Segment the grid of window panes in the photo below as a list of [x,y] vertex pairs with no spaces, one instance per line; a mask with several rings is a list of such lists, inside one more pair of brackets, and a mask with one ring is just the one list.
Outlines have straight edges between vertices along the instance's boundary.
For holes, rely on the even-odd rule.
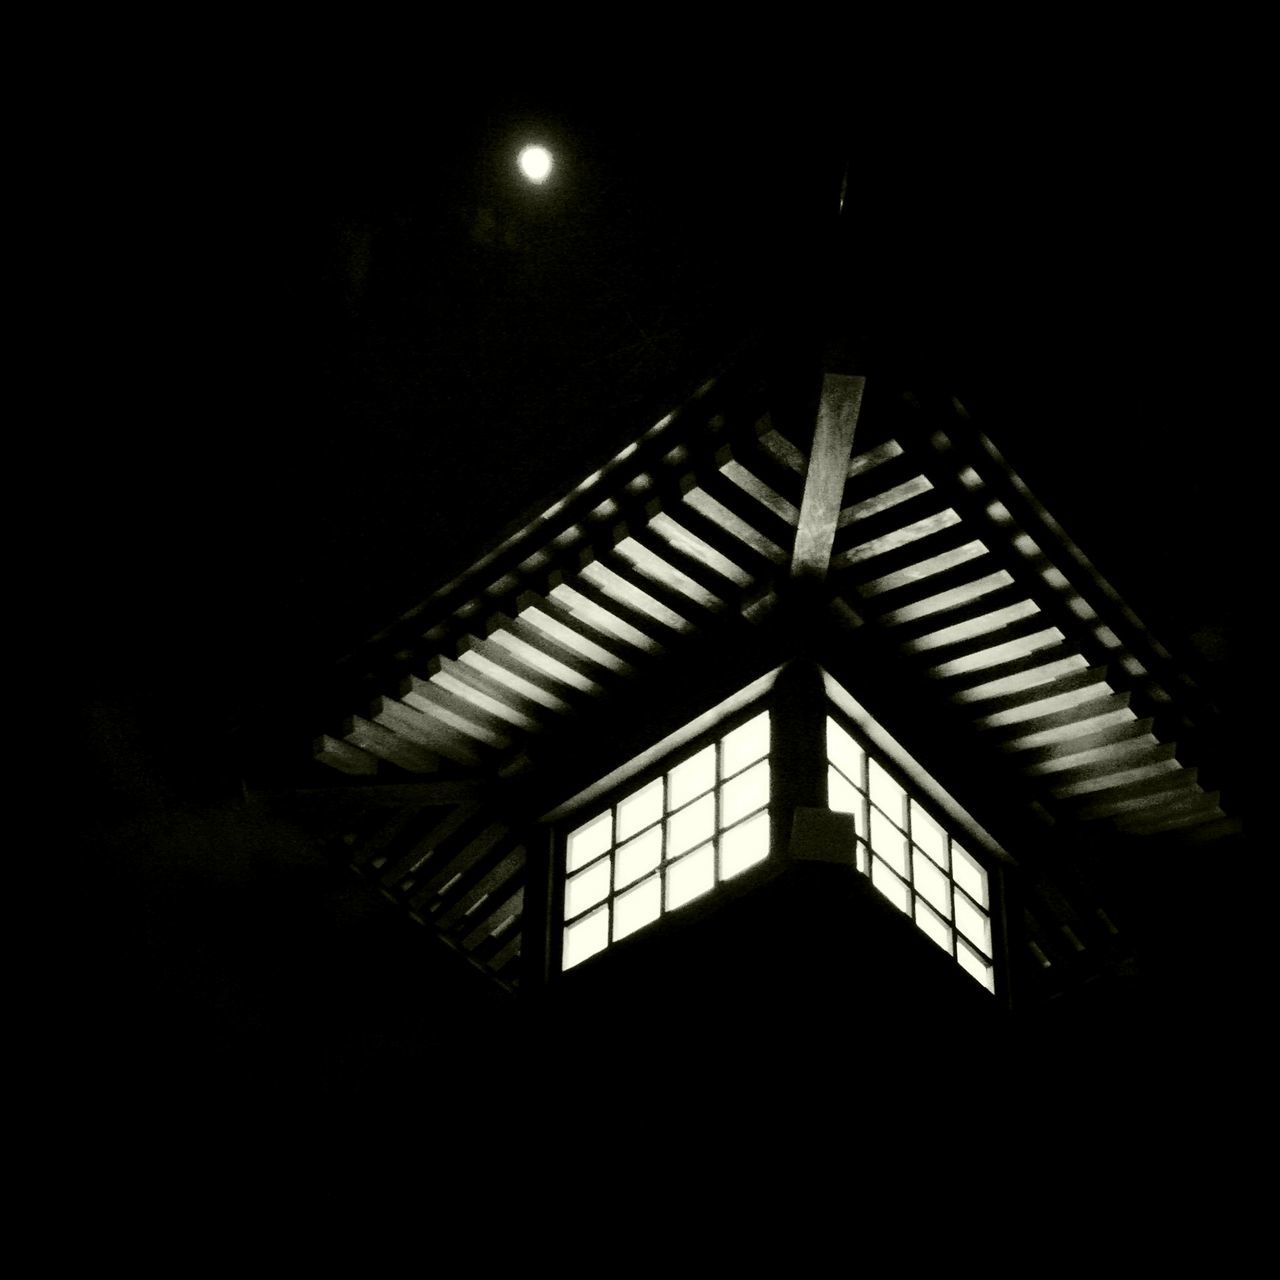
[[826,723],[829,809],[853,813],[857,832],[857,866],[884,895],[980,983],[994,993],[993,949],[989,882],[986,870],[830,715]]
[[632,793],[568,834],[565,852],[565,883],[562,969],[567,969],[769,857],[770,735],[769,714],[766,710]]

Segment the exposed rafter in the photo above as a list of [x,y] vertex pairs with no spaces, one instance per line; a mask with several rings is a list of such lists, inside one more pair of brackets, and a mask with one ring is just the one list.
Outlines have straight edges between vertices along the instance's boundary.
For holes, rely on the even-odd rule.
[[[1150,835],[1208,841],[1238,829],[1195,765],[1205,707],[1172,663],[955,403],[921,404],[851,375],[826,374],[815,421],[798,428],[764,385],[732,373],[710,385],[371,644],[361,689],[341,725],[322,725],[313,757],[353,792],[417,776],[489,788],[495,803],[480,806],[472,790],[451,806],[426,786],[400,822],[349,832],[352,862],[378,877],[384,891],[490,972],[510,982],[518,953],[526,856],[517,783],[554,772],[567,732],[676,677],[689,655],[712,646],[748,650],[797,585],[824,601],[835,648],[851,624],[893,655],[913,698],[984,762],[994,783],[1040,824],[1064,832],[1106,829],[1115,840]],[[772,648],[748,681],[777,663]]]

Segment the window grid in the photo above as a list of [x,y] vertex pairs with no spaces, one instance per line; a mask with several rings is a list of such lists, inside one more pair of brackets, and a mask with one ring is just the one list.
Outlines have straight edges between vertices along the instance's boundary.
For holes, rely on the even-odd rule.
[[[854,814],[857,833],[857,867],[875,887],[985,988],[995,993],[990,883],[986,870],[951,835],[905,787],[830,714],[826,721],[826,754],[828,766],[828,807]],[[896,818],[873,798],[878,792],[882,802],[897,792],[898,812]],[[892,863],[891,844],[899,837],[904,876]],[[956,882],[962,868],[968,887]]]
[[[565,884],[561,969],[569,969],[667,914],[702,896],[768,858],[770,843],[770,718],[767,709],[619,799],[570,833],[565,844]],[[620,860],[646,840],[657,840],[657,860],[637,872],[619,871]],[[658,811],[644,816],[636,830],[624,828],[623,811],[642,804],[656,786],[662,795]],[[650,900],[633,915],[628,908],[649,884],[657,888],[656,910]],[[672,872],[685,883],[678,901],[672,902]],[[673,787],[678,776],[684,788],[693,777],[693,792],[676,797]],[[710,824],[702,824],[694,810],[710,801]],[[699,761],[709,760],[709,777],[699,779]],[[708,877],[700,870],[697,859],[708,858]],[[726,874],[726,846],[735,857]],[[728,812],[726,795],[733,797],[735,812]],[[682,843],[673,853],[673,829]],[[575,845],[588,851],[580,856]],[[598,833],[607,827],[603,841]]]

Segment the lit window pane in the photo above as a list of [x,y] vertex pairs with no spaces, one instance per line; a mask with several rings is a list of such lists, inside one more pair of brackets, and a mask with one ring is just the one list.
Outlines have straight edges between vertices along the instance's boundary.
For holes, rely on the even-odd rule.
[[862,794],[852,786],[835,767],[828,765],[828,807],[835,811],[852,813],[855,817],[855,827],[859,836],[865,839],[866,833],[865,804]]
[[947,866],[946,838],[943,829],[912,798],[910,802],[911,828],[912,839],[937,865],[946,870]]
[[907,885],[900,879],[878,858],[872,858],[872,882],[891,902],[906,914],[911,915],[911,894]]
[[565,918],[570,919],[606,897],[609,891],[611,859],[605,858],[569,879],[566,886],[565,907]]
[[659,819],[663,812],[663,781],[659,778],[619,803],[617,807],[617,838],[619,842],[640,831]]
[[958,885],[984,909],[989,909],[988,882],[986,870],[970,855],[953,840],[952,845],[952,875]]
[[678,808],[695,797],[711,789],[715,781],[715,748],[713,744],[677,767],[669,774],[669,808]]
[[951,913],[950,904],[950,882],[919,849],[913,849],[912,864],[913,882],[916,890],[924,896],[943,917],[949,918]]
[[942,948],[950,954],[951,950],[952,932],[950,927],[924,900],[917,896],[915,904],[915,919],[919,927]]
[[961,893],[956,893],[955,898],[955,921],[957,926],[964,935],[983,952],[989,956],[992,950],[990,921],[988,916],[977,908]]
[[609,848],[612,842],[612,811],[607,811],[569,835],[567,843],[567,870],[571,872],[578,869]]
[[721,796],[721,811],[720,824],[722,828],[731,825],[740,818],[768,804],[770,784],[769,760],[763,760],[723,786]]
[[904,804],[905,794],[902,789],[879,764],[873,757],[869,762],[869,774],[871,800],[899,825],[905,822]]
[[715,814],[714,795],[709,794],[694,802],[669,819],[667,825],[667,857],[671,858],[711,838],[714,832]]
[[565,929],[562,969],[568,969],[608,946],[608,911],[605,906]]
[[714,845],[708,844],[670,865],[667,872],[667,909],[671,910],[684,904],[714,887],[715,879]]
[[957,942],[957,957],[961,966],[993,993],[995,989],[993,968],[991,964],[970,947],[961,937]]
[[661,912],[661,892],[660,877],[654,875],[615,899],[614,908],[613,939],[617,941],[657,919]]
[[721,778],[728,777],[769,753],[769,713],[765,711],[726,736],[721,742]]
[[861,785],[863,781],[862,759],[864,753],[851,736],[831,717],[826,717],[827,759],[839,768],[848,780],[856,785]]
[[615,890],[626,886],[658,866],[661,856],[661,827],[654,827],[622,847],[616,852],[614,860],[615,864],[614,883]]
[[769,853],[770,834],[769,815],[767,809],[740,824],[723,835],[721,841],[721,880],[728,880],[767,858]]
[[879,810],[871,808],[871,844],[874,851],[882,857],[903,877],[907,877],[906,850],[906,836],[891,824]]

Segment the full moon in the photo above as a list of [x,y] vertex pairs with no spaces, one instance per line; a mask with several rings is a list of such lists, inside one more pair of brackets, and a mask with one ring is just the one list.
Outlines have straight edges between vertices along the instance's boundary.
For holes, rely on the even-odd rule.
[[530,145],[521,151],[518,158],[519,167],[526,178],[535,183],[540,183],[546,180],[552,169],[552,156],[547,149],[539,145]]

